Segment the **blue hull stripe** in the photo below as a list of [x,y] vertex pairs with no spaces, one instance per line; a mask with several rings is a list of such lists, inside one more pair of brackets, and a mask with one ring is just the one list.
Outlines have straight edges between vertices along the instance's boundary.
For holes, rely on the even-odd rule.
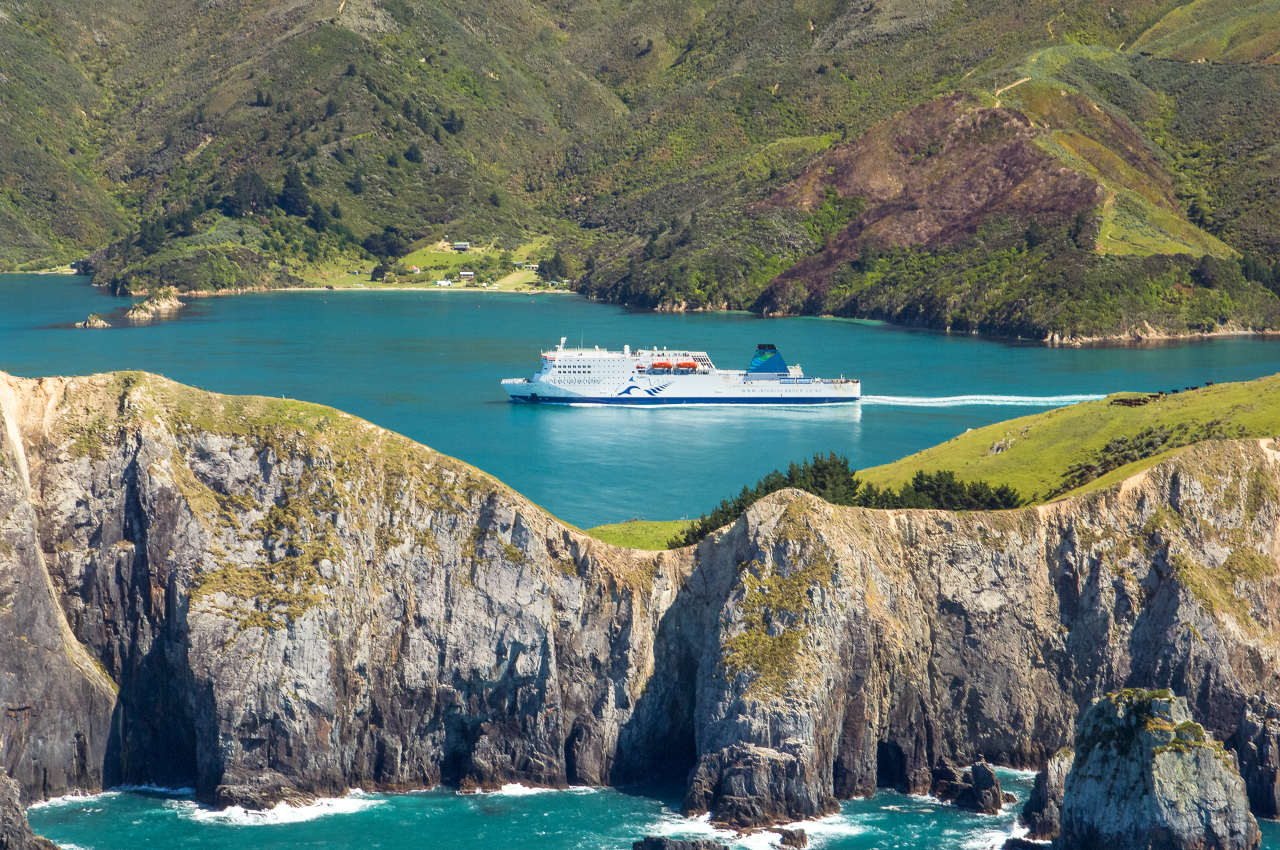
[[637,406],[723,405],[747,404],[788,405],[798,405],[850,403],[859,401],[858,397],[817,397],[788,399],[770,398],[741,398],[727,399],[714,397],[698,398],[672,398],[650,397],[643,398],[625,397],[593,397],[555,398],[511,395],[513,402],[569,405],[578,404]]

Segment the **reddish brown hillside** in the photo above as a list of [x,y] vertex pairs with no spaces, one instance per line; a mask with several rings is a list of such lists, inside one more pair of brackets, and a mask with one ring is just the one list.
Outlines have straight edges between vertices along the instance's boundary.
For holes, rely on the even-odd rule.
[[774,281],[757,304],[772,313],[780,293],[793,299],[793,281],[802,283],[810,292],[825,290],[840,263],[856,258],[865,239],[881,247],[944,244],[972,234],[989,215],[1035,219],[1046,226],[1103,204],[1108,193],[1100,180],[1131,185],[1153,204],[1177,212],[1169,177],[1143,143],[1140,134],[1075,94],[1052,92],[1054,102],[1037,111],[1039,124],[1017,109],[982,107],[975,96],[958,93],[916,107],[881,123],[856,142],[833,149],[810,166],[796,181],[777,192],[764,205],[814,209],[821,205],[825,187],[831,187],[843,197],[861,196],[867,199],[867,210],[831,239],[822,253],[802,260]]

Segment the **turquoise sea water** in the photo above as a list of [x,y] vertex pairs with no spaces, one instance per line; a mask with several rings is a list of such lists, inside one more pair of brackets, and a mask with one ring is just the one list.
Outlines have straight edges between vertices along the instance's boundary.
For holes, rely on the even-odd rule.
[[[648,833],[691,838],[715,837],[740,847],[763,850],[770,843],[768,834],[737,841],[732,833],[714,831],[707,824],[678,817],[679,792],[666,789],[578,789],[562,792],[538,792],[512,787],[494,794],[462,795],[447,791],[394,795],[360,795],[318,804],[305,810],[282,810],[262,816],[231,810],[222,814],[201,808],[187,798],[150,793],[118,793],[61,801],[33,808],[29,814],[35,829],[66,846],[104,850],[147,847],[193,846],[230,850],[251,847],[273,850],[300,847],[335,848],[380,847],[501,848],[623,850]],[[1015,808],[996,818],[971,814],[922,798],[881,791],[874,798],[847,802],[839,815],[803,825],[817,848],[979,848],[998,845],[1014,830]],[[1028,775],[1002,772],[1002,780],[1022,801],[1031,788]]]
[[[1057,349],[834,319],[762,319],[750,314],[640,314],[570,296],[464,292],[282,292],[193,300],[177,320],[99,331],[59,327],[95,311],[120,313],[129,302],[102,294],[74,276],[0,275],[0,369],[24,376],[82,374],[121,369],[142,369],[218,392],[285,396],[333,405],[474,464],[580,528],[636,517],[668,519],[697,515],[772,469],[829,449],[845,454],[858,469],[890,461],[975,427],[1116,390],[1152,390],[1245,379],[1280,372],[1280,342],[1243,338],[1162,347]],[[771,342],[810,375],[860,377],[867,397],[857,405],[816,408],[575,408],[511,405],[499,385],[501,378],[529,376],[560,336],[602,347],[662,345],[706,349],[721,368],[744,368],[758,342]]]
[[[1280,343],[1245,338],[1150,348],[1056,349],[897,329],[872,323],[821,319],[764,320],[745,314],[638,314],[568,296],[449,292],[334,292],[270,293],[193,301],[178,320],[95,332],[61,327],[94,311],[119,314],[128,302],[102,295],[79,278],[0,274],[0,369],[28,377],[141,368],[217,392],[282,395],[334,405],[473,463],[580,527],[638,516],[660,519],[698,513],[777,466],[829,449],[847,454],[857,468],[887,462],[975,427],[1087,396],[1125,389],[1151,390],[1247,379],[1280,371]],[[446,790],[404,795],[360,795],[262,815],[204,810],[185,796],[147,791],[115,792],[37,806],[29,812],[34,827],[65,846],[111,850],[148,847],[271,848],[455,847],[626,848],[643,835],[710,836],[710,826],[678,818],[679,788],[532,792],[520,789],[466,797]],[[720,366],[743,368],[757,342],[772,342],[813,376],[860,376],[868,398],[858,405],[827,408],[548,408],[508,404],[497,381],[529,374],[560,336],[606,347],[663,345],[706,349]],[[845,802],[839,815],[805,826],[818,848],[983,848],[999,846],[1015,829],[1015,807],[991,819],[926,800],[884,791],[870,799]],[[1002,771],[1006,787],[1025,800],[1031,777]],[[1280,830],[1266,822],[1263,846],[1280,850]],[[767,847],[766,834],[737,842],[740,847]]]
[[[568,791],[537,791],[511,786],[498,793],[467,795],[441,790],[400,795],[354,795],[301,809],[282,808],[261,815],[239,811],[211,812],[184,796],[152,792],[114,792],[87,798],[68,798],[33,807],[28,815],[35,830],[66,847],[87,850],[132,850],[136,848],[198,847],[213,850],[286,850],[290,848],[469,848],[540,850],[627,850],[644,835],[717,839],[743,850],[764,850],[776,836],[766,833],[742,838],[678,816],[678,789],[575,789]],[[926,798],[879,790],[873,798],[843,802],[840,814],[802,824],[816,850],[985,850],[1000,847],[1008,836],[1025,833],[1015,819],[1031,789],[1032,774],[998,769],[1003,787],[1019,799],[997,816],[976,815]],[[1280,849],[1280,830],[1275,822],[1261,822],[1264,849]]]

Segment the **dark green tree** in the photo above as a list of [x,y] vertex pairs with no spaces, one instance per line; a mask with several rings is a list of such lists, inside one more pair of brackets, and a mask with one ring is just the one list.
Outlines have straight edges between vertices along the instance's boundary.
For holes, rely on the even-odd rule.
[[286,173],[281,193],[279,199],[279,206],[291,215],[300,216],[306,216],[311,207],[311,200],[302,174],[297,164],[293,164]]
[[140,230],[138,241],[139,246],[145,254],[151,255],[157,252],[162,245],[167,234],[161,219],[154,219],[143,224]]
[[325,208],[319,204],[315,204],[312,208],[311,215],[308,222],[313,229],[318,232],[324,232],[330,229],[333,222],[333,218]]
[[421,163],[423,160],[423,155],[420,147],[416,144],[411,144],[405,152],[404,159],[412,163]]
[[237,174],[232,185],[232,192],[223,201],[224,212],[230,217],[237,217],[256,212],[264,212],[271,202],[271,191],[261,176],[253,168],[246,168]]

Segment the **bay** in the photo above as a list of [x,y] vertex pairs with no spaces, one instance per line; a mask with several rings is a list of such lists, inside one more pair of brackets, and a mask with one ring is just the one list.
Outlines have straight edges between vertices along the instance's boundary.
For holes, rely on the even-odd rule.
[[[636,517],[662,520],[698,515],[771,470],[825,451],[846,454],[855,469],[885,463],[982,425],[1117,390],[1154,390],[1247,379],[1280,372],[1280,342],[1242,337],[1161,346],[1062,348],[907,330],[870,322],[816,318],[764,319],[745,313],[658,314],[632,312],[569,295],[425,291],[340,291],[274,292],[192,300],[176,319],[103,331],[66,328],[92,311],[119,315],[130,302],[102,294],[77,276],[0,275],[0,370],[31,377],[142,369],[216,392],[284,396],[333,405],[486,470],[566,521],[584,527]],[[816,408],[766,407],[631,408],[511,405],[499,380],[533,374],[543,351],[562,338],[617,350],[623,345],[704,348],[721,368],[745,368],[757,343],[771,342],[809,375],[861,377],[866,398],[859,404]]]

